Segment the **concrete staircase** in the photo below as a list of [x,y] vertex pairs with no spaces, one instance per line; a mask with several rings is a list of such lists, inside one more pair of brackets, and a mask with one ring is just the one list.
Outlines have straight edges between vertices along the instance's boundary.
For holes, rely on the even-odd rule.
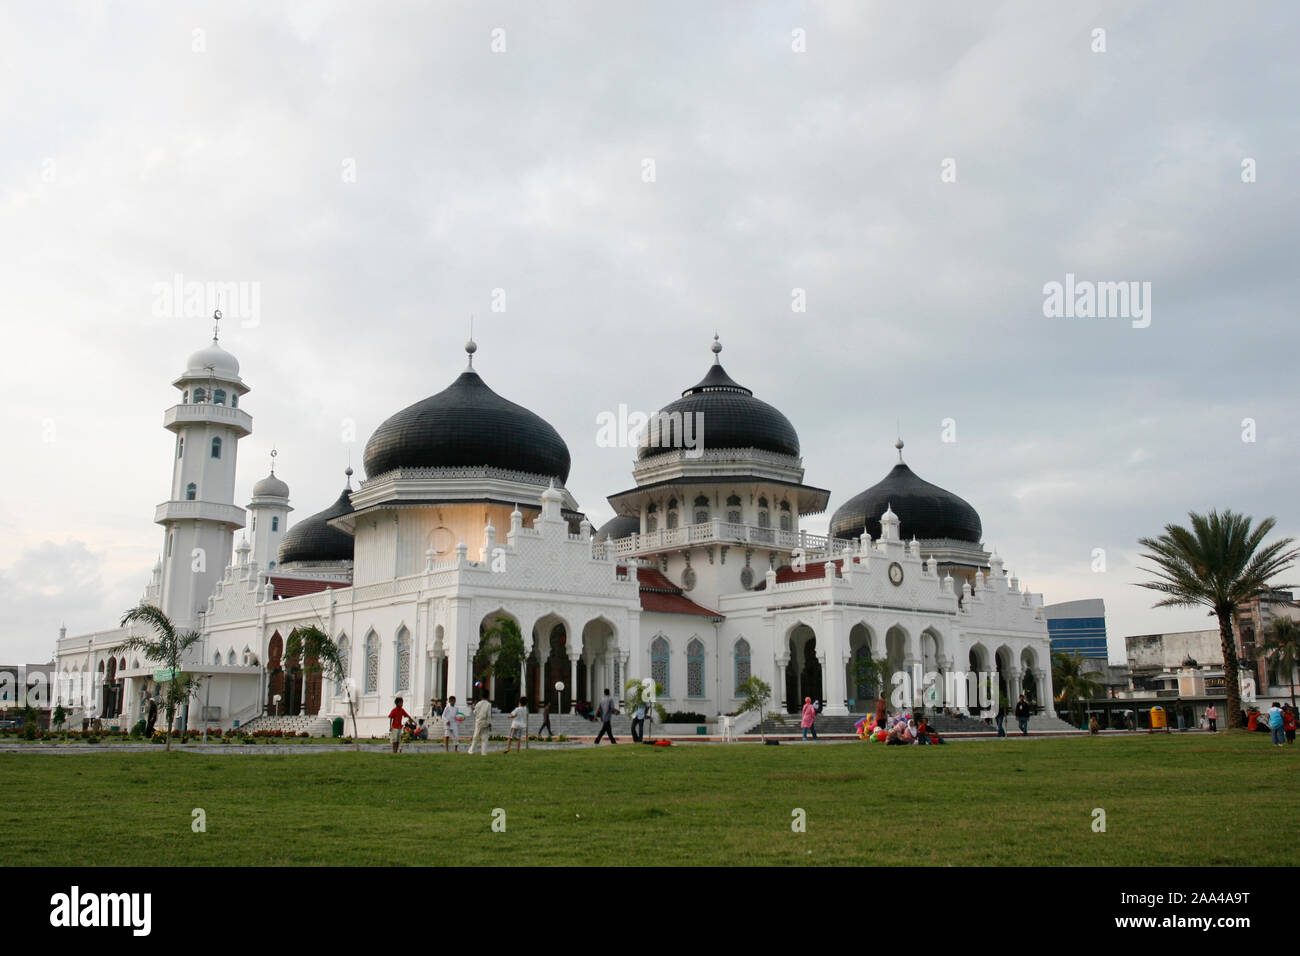
[[280,731],[297,734],[305,731],[316,737],[332,735],[332,720],[327,717],[315,715],[272,716],[261,715],[239,726],[239,730],[249,733],[256,731]]

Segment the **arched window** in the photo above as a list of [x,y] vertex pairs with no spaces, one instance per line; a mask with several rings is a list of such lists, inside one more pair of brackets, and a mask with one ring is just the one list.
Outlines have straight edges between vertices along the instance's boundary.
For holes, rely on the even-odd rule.
[[365,693],[374,694],[378,692],[379,663],[379,640],[376,634],[371,630],[366,639],[366,660]]
[[668,512],[666,526],[668,530],[676,529],[678,525],[678,514],[677,510],[678,504],[676,497],[670,499],[667,506]]
[[343,679],[347,679],[350,675],[350,642],[346,633],[340,635],[338,642],[339,655],[342,665],[342,675]]
[[278,516],[272,516],[272,528],[271,526],[272,533],[278,531]]
[[186,500],[196,500],[197,488],[196,483],[188,483],[186,490]]
[[729,523],[736,524],[740,524],[742,515],[741,511],[737,509],[738,510],[729,510],[727,513],[727,519]]
[[746,640],[742,638],[734,645],[734,696],[739,697],[743,696],[742,685],[751,677],[751,657],[750,646]]
[[219,650],[214,653],[214,657],[213,664],[219,666],[222,662],[222,657]]
[[758,513],[758,527],[763,528],[770,528],[770,513],[766,510],[760,510]]
[[203,403],[206,398],[206,393],[204,389],[200,387],[195,389],[194,394],[194,403],[199,404]]
[[399,692],[410,690],[410,670],[411,644],[409,631],[403,626],[399,631],[397,639],[396,672],[396,687]]
[[220,437],[213,437],[211,445],[211,457],[214,459],[220,459],[221,455],[222,441]]
[[184,436],[178,436],[177,453],[177,458],[180,459],[183,457],[184,445]]
[[780,516],[780,529],[783,531],[792,531],[792,519],[790,513],[782,513]]
[[726,500],[727,507],[740,507],[742,503],[741,498],[735,494],[731,494]]
[[692,639],[687,648],[687,697],[697,698],[704,696],[704,644],[697,639]]
[[182,404],[189,404],[189,389],[185,389],[183,392],[183,399]]
[[234,408],[238,407],[238,393],[231,393],[231,407]]
[[769,508],[768,499],[764,496],[760,496],[758,503],[758,507],[761,509],[765,509]]
[[647,512],[646,527],[648,534],[657,531],[657,515],[658,507],[656,503],[650,503],[647,507]]
[[670,696],[671,692],[669,677],[669,645],[667,640],[660,635],[651,644],[651,679],[663,687],[662,696]]
[[227,664],[233,667],[236,663],[236,655],[233,646],[229,651],[227,658]]
[[225,405],[226,393],[223,389],[214,389],[213,394],[213,402],[217,405]]

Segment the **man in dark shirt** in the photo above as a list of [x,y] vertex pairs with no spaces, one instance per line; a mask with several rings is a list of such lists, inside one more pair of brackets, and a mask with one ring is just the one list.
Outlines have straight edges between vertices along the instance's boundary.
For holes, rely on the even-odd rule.
[[1027,736],[1028,732],[1028,722],[1030,715],[1030,708],[1022,693],[1015,707],[1015,715],[1022,734]]
[[610,690],[606,688],[597,708],[597,717],[603,723],[594,743],[598,745],[603,736],[608,734],[611,745],[617,743],[613,736],[611,723],[612,717],[615,712],[614,702],[610,694]]

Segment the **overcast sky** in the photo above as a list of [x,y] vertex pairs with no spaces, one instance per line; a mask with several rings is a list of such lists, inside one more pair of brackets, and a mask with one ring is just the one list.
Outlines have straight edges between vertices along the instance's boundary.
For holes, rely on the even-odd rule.
[[[569,488],[597,526],[613,514],[604,497],[630,486],[633,449],[597,447],[596,415],[619,406],[653,412],[705,374],[716,329],[728,373],[789,416],[801,438],[807,483],[831,489],[830,511],[889,471],[899,422],[912,469],[975,505],[989,545],[1047,602],[1104,597],[1114,659],[1126,634],[1212,627],[1202,611],[1154,611],[1138,580],[1136,539],[1213,506],[1278,518],[1280,534],[1297,535],[1296,274],[1300,7],[1279,3],[558,3],[311,3],[9,3],[0,9],[0,299],[5,351],[0,407],[6,437],[0,515],[0,660],[49,660],[61,621],[74,633],[110,627],[139,596],[163,541],[152,510],[169,492],[174,437],[161,426],[187,355],[211,338],[211,320],[159,302],[158,283],[244,283],[258,310],[229,309],[221,340],[241,361],[255,432],[240,443],[237,503],[244,505],[274,446],[299,519],[332,504],[371,431],[390,414],[446,386],[463,367],[469,313],[476,314],[477,368],[490,387],[551,421],[573,454]],[[1078,279],[1151,283],[1149,326],[1127,318],[1044,317],[1044,284]],[[824,532],[830,512],[804,524]]]

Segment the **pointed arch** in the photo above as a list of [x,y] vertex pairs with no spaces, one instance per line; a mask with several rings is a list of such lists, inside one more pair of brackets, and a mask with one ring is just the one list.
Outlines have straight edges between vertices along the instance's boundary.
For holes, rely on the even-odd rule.
[[379,670],[379,637],[372,627],[367,634],[365,641],[365,666],[364,689],[366,694],[378,694]]
[[650,644],[651,668],[651,678],[663,688],[662,694],[666,697],[671,697],[670,668],[671,646],[666,636],[659,632]]
[[687,643],[687,698],[703,698],[705,694],[705,647],[703,643],[696,635]]
[[409,630],[403,623],[398,629],[395,640],[395,680],[394,685],[397,692],[409,692],[411,688],[411,639]]

